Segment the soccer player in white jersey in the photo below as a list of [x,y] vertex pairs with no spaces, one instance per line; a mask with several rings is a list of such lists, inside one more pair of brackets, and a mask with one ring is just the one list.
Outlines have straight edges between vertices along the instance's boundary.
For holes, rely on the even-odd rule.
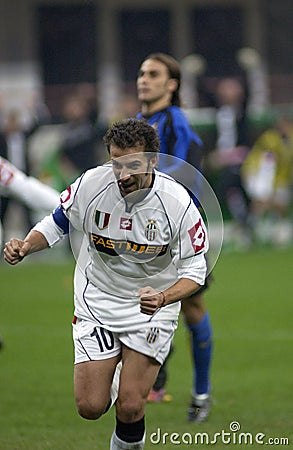
[[[110,153],[111,163],[89,170],[61,194],[61,204],[51,215],[46,217],[32,229],[24,240],[13,238],[5,245],[4,256],[6,261],[14,266],[29,254],[52,246],[73,228],[82,231],[84,237],[75,271],[75,283],[73,333],[75,346],[74,391],[79,414],[86,419],[98,419],[115,400],[116,426],[111,438],[110,449],[143,449],[145,440],[145,404],[160,367],[168,353],[177,323],[180,307],[180,300],[195,292],[204,284],[206,275],[205,254],[208,248],[207,232],[201,216],[185,189],[173,179],[155,169],[158,163],[159,139],[156,130],[144,121],[129,119],[112,125],[103,139]],[[118,398],[113,397],[113,382],[119,377]],[[116,369],[117,364],[121,368],[120,375]]]

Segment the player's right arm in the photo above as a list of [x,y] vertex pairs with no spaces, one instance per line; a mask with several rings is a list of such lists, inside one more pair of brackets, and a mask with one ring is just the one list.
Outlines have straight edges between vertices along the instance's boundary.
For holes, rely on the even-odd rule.
[[62,239],[68,233],[69,227],[69,221],[64,214],[60,206],[55,209],[51,215],[44,217],[39,223],[38,222],[23,240],[15,238],[10,239],[5,245],[4,256],[5,261],[12,265],[19,263],[25,256],[45,249],[49,247],[52,247]]
[[70,223],[68,218],[65,213],[66,208],[71,208],[74,200],[74,194],[80,182],[80,178],[61,194],[61,203],[52,213],[52,214],[45,217],[38,223],[34,227],[28,234],[24,240],[13,238],[5,244],[4,255],[5,261],[12,265],[15,265],[21,261],[25,256],[53,246],[60,241],[63,237],[69,233],[70,229]]
[[34,227],[23,240],[15,238],[10,239],[5,245],[4,256],[5,261],[13,265],[19,263],[25,256],[45,249],[49,247],[52,247],[62,239],[69,231],[69,221],[63,212],[61,206],[60,206],[55,209],[51,215],[45,217],[38,223]]
[[25,238],[24,240],[13,238],[8,241],[5,246],[4,253],[4,257],[5,261],[12,265],[15,265],[21,261],[24,257],[28,255],[42,250],[48,247],[49,245],[44,235],[37,231],[31,230]]

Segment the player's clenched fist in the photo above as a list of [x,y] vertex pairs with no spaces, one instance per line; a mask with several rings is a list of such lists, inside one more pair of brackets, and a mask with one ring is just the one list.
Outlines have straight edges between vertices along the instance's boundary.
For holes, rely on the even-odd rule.
[[13,238],[8,242],[6,243],[4,251],[4,257],[5,261],[12,265],[14,265],[20,262],[29,252],[31,248],[31,243],[19,239]]
[[158,292],[154,289],[151,287],[147,286],[142,288],[138,291],[138,295],[140,298],[140,309],[142,313],[150,315],[154,314],[155,312],[165,304],[165,296],[162,292]]

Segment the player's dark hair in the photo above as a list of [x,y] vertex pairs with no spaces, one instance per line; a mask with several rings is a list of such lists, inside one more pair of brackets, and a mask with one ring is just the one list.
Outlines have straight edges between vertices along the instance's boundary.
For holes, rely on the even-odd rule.
[[138,145],[142,145],[145,152],[159,152],[160,145],[160,141],[156,130],[144,120],[140,120],[132,118],[119,121],[115,123],[109,128],[104,137],[103,140],[109,152],[111,144],[121,149],[127,149],[135,147]]
[[177,89],[173,93],[171,101],[171,104],[177,106],[181,106],[180,94],[181,78],[181,72],[179,63],[171,56],[167,54],[158,52],[159,53],[153,53],[148,55],[142,62],[150,59],[155,60],[160,62],[166,66],[169,74],[169,77],[175,79],[177,82]]

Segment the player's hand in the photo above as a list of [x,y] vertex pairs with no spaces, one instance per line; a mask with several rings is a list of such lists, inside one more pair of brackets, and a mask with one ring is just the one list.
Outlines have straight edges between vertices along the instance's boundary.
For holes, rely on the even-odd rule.
[[31,244],[29,242],[21,240],[16,238],[12,238],[10,241],[5,244],[4,253],[4,258],[6,262],[12,265],[15,265],[21,261],[29,252],[31,248]]
[[165,298],[162,292],[157,292],[156,290],[149,286],[141,288],[138,292],[138,296],[140,297],[140,311],[145,314],[152,315],[163,305]]

